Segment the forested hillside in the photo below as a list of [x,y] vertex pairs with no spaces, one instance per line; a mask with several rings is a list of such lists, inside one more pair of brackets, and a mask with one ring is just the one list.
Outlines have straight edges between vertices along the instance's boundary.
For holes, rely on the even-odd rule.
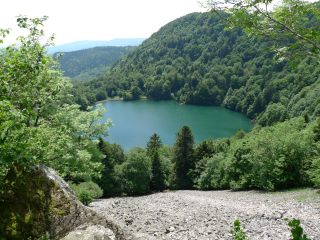
[[74,79],[81,80],[88,80],[96,77],[105,74],[106,70],[122,57],[126,55],[136,47],[109,47],[98,47],[82,50],[71,52],[58,53],[54,55],[56,56],[60,64],[61,69],[64,73],[64,75]]
[[320,69],[311,57],[306,57],[289,64],[285,59],[277,58],[271,40],[266,38],[249,37],[240,29],[225,30],[224,22],[218,14],[210,13],[193,13],[169,23],[148,39],[140,46],[119,62],[104,76],[84,85],[77,86],[77,102],[83,105],[108,97],[120,96],[127,100],[136,99],[143,95],[151,99],[174,99],[182,103],[208,105],[222,105],[230,109],[244,113],[249,117],[257,120],[262,125],[269,125],[277,121],[281,121],[287,118],[300,115],[307,115],[312,118],[320,114],[320,95],[316,93],[320,86],[320,81],[319,77]]

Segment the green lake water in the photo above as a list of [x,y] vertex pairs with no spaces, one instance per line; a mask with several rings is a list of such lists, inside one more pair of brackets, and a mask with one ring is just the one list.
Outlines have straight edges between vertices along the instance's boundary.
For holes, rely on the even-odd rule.
[[143,100],[139,101],[106,101],[103,104],[107,111],[104,116],[104,120],[111,118],[114,125],[108,131],[109,136],[105,138],[108,142],[120,144],[126,150],[135,147],[145,147],[150,137],[154,133],[158,133],[161,139],[164,144],[171,145],[175,143],[176,134],[182,126],[186,125],[191,128],[196,142],[197,143],[207,139],[213,139],[232,136],[237,130],[242,129],[248,132],[252,129],[252,124],[248,118],[243,114],[237,113],[221,107],[206,106],[184,105],[179,104],[173,101],[156,101]]

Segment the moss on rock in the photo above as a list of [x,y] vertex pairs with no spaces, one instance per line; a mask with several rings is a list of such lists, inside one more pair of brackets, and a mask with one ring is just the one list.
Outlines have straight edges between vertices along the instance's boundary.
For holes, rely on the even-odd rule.
[[37,239],[42,236],[48,234],[54,238],[61,236],[77,226],[83,223],[90,213],[76,198],[71,190],[62,179],[57,176],[52,170],[45,167],[35,167],[27,169],[17,166],[10,170],[1,187],[0,194],[0,239]]

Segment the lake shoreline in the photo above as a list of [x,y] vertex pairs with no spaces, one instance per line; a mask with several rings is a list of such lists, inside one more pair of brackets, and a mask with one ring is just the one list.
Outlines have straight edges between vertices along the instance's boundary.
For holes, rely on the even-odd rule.
[[102,104],[109,101],[121,101],[126,102],[145,101],[152,101],[156,102],[167,101],[173,101],[180,105],[194,106],[211,107],[219,107],[224,108],[233,112],[235,112],[243,115],[250,119],[251,122],[254,126],[255,120],[250,118],[245,114],[241,112],[233,110],[233,109],[226,108],[225,106],[221,105],[200,104],[196,104],[181,102],[179,102],[174,99],[160,99],[162,100],[149,99],[148,97],[144,96],[140,97],[139,99],[131,100],[124,100],[124,98],[116,96],[117,97],[109,98],[108,98],[104,100],[98,101],[94,104]]
[[109,130],[109,137],[104,139],[110,142],[119,144],[126,149],[130,149],[133,147],[144,147],[152,134],[157,133],[159,134],[163,143],[167,145],[174,145],[176,134],[183,126],[190,126],[197,144],[205,140],[229,137],[233,136],[237,131],[242,129],[246,132],[252,131],[253,125],[250,120],[244,114],[235,112],[219,106],[205,106],[180,104],[173,100],[165,101],[156,101],[145,99],[133,101],[124,101],[117,98],[112,100],[107,100],[102,103],[107,110],[104,119],[111,118],[115,126]]

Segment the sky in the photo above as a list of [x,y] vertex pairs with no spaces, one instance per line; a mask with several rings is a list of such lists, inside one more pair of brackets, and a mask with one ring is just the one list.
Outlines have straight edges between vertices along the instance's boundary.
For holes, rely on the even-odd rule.
[[45,25],[45,30],[48,36],[53,33],[55,34],[55,44],[62,44],[76,41],[89,40],[109,40],[117,38],[148,38],[161,27],[167,23],[177,18],[192,12],[205,11],[200,5],[199,0],[5,0],[0,3],[0,28],[8,28],[12,29],[12,33],[5,43],[9,44],[13,43],[15,38],[20,33],[17,29],[16,22],[16,16],[21,15],[25,15],[28,17],[33,17],[50,16]]

